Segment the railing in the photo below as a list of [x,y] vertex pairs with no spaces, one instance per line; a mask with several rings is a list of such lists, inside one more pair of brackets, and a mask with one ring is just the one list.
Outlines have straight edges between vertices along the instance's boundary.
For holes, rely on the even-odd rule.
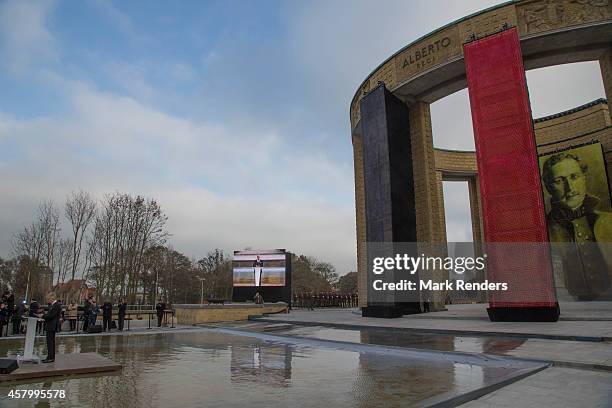
[[[127,321],[126,331],[130,331],[130,324],[131,320],[141,320],[147,315],[148,325],[147,329],[151,329],[151,323],[152,317],[158,315],[153,304],[153,308],[148,308],[142,307],[126,310],[124,321]],[[19,320],[19,333],[14,333],[13,316],[9,316],[8,324],[6,323],[0,327],[0,337],[9,336],[9,327],[10,327],[11,335],[26,333],[22,329],[22,322],[27,321],[25,313]],[[85,322],[85,316],[82,310],[77,310],[76,319],[69,319],[67,311],[64,311],[64,322],[71,320],[76,320],[76,330],[73,332],[79,333],[81,332]],[[171,324],[170,328],[175,328],[174,319],[175,321],[175,311],[172,309],[166,309],[163,313],[162,321],[163,325]],[[118,321],[118,312],[115,307],[110,321]],[[42,321],[39,329],[41,335],[43,332]],[[98,318],[103,315],[99,313],[96,317],[96,323]],[[134,306],[142,306],[140,305],[131,305]]]

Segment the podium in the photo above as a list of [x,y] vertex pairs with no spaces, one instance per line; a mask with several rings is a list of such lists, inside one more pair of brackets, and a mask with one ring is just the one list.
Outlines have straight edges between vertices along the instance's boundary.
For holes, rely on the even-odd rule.
[[22,355],[17,355],[17,361],[20,366],[23,363],[33,363],[40,364],[40,357],[34,354],[34,345],[36,333],[37,326],[37,322],[43,320],[35,317],[28,317],[27,320],[26,339],[25,337],[24,354]]

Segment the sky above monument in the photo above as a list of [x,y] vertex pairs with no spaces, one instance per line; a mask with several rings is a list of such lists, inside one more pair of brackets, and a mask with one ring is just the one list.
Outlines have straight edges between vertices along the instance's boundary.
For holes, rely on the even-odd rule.
[[[381,62],[403,46],[438,27],[499,2],[483,0],[388,1],[187,1],[176,3],[157,1],[7,1],[0,2],[0,178],[2,185],[0,220],[0,256],[11,256],[11,236],[32,221],[40,201],[51,199],[61,206],[69,192],[84,189],[97,198],[116,191],[156,198],[169,217],[170,245],[196,259],[212,249],[285,248],[333,263],[341,275],[356,268],[353,161],[348,112],[351,99],[362,80]],[[605,96],[597,63],[583,63],[527,72],[534,117],[548,115]],[[466,90],[432,104],[435,146],[456,149],[474,148]],[[448,240],[468,240],[470,235],[467,189],[460,185],[445,185]]]

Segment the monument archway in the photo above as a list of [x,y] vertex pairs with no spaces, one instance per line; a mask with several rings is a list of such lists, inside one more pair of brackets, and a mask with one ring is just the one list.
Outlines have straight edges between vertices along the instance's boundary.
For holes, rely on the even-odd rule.
[[[419,242],[445,242],[444,204],[441,184],[445,177],[459,177],[471,183],[472,210],[479,213],[478,177],[474,152],[456,152],[433,148],[430,103],[466,87],[467,81],[462,45],[476,38],[482,38],[509,27],[517,27],[525,69],[585,61],[599,61],[607,100],[612,96],[612,2],[587,1],[578,3],[562,0],[523,0],[492,7],[447,25],[408,45],[386,60],[365,79],[352,100],[350,111],[355,172],[358,270],[361,308],[368,308],[365,243],[370,242],[401,240]],[[534,121],[539,154],[580,142],[598,141],[602,145],[608,174],[612,174],[612,137],[610,127],[610,113],[605,100]],[[407,200],[412,202],[411,214],[401,213],[404,203],[391,195],[391,188],[374,188],[372,182],[368,183],[367,176],[372,169],[387,171],[393,164],[382,165],[375,157],[386,151],[390,162],[403,160],[392,156],[402,135],[409,140],[409,147],[401,146],[404,152],[408,149],[411,160],[410,174],[392,176],[388,181],[390,186],[409,179],[410,187],[407,191]],[[368,119],[368,112],[362,111],[364,96],[380,101],[369,109],[369,115],[379,114],[387,120],[375,123]],[[482,235],[482,214],[472,217],[475,240]],[[438,294],[434,301],[437,308],[443,307],[443,298]],[[373,193],[377,197],[366,211],[366,203]],[[412,222],[413,232],[407,232],[403,225]],[[373,204],[381,206],[380,211],[371,211]],[[371,134],[383,135],[377,140],[373,140]],[[373,148],[378,149],[376,156],[371,154]],[[388,144],[381,150],[380,143]],[[442,279],[443,274],[433,278]]]

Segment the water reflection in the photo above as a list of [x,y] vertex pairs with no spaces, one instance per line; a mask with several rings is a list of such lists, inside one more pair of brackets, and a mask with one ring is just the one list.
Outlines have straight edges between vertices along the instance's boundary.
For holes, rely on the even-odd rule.
[[526,339],[509,337],[486,337],[464,336],[406,331],[388,330],[377,328],[343,329],[314,326],[293,326],[277,333],[281,334],[326,340],[358,343],[442,351],[476,353],[507,355],[513,350],[519,347],[527,341]]
[[[63,377],[28,383],[0,383],[0,405],[11,407],[158,407],[175,406],[238,407],[333,406],[337,407],[410,406],[440,395],[456,395],[495,381],[511,372],[509,368],[487,369],[474,376],[475,368],[447,361],[427,361],[376,352],[327,347],[316,347],[311,344],[290,343],[212,332],[185,332],[175,333],[121,336],[63,337],[58,339],[60,352],[96,352],[122,364],[124,368],[119,375],[101,375],[81,378]],[[9,391],[15,389],[64,389],[69,398],[65,400],[36,401],[30,400],[17,401],[6,398]],[[21,345],[15,341],[2,341],[0,345],[0,355],[18,351]]]
[[264,383],[271,386],[280,387],[286,387],[290,385],[292,362],[292,351],[290,346],[286,344],[270,344],[266,346],[259,345],[255,346],[231,346],[231,381],[235,383],[245,382]]

